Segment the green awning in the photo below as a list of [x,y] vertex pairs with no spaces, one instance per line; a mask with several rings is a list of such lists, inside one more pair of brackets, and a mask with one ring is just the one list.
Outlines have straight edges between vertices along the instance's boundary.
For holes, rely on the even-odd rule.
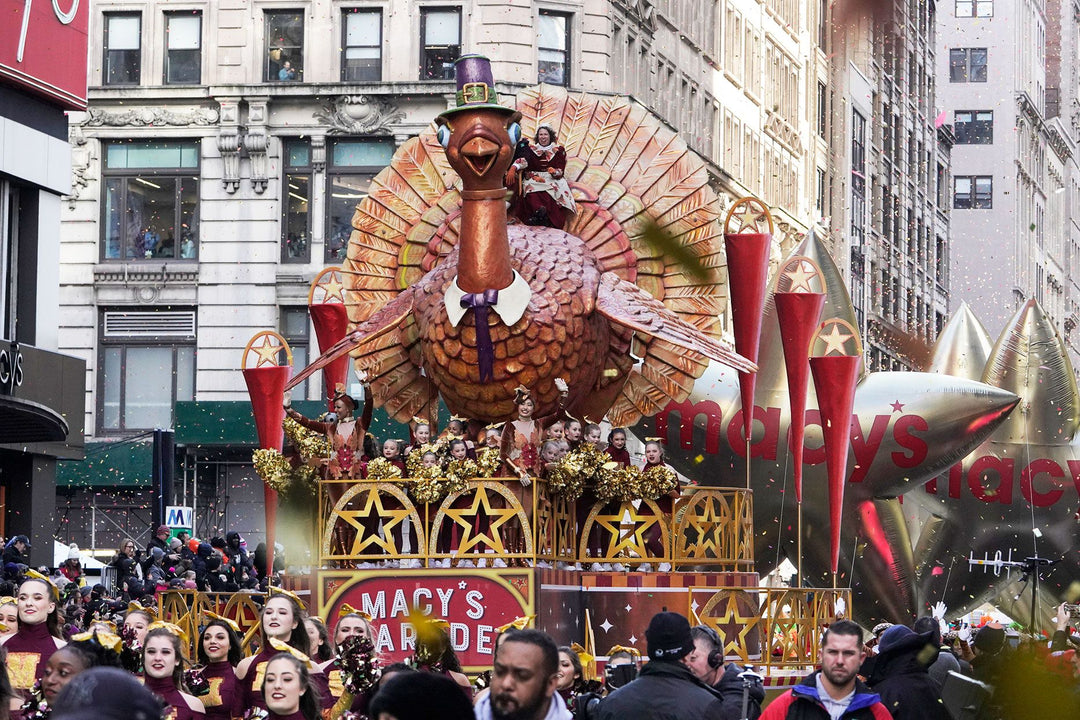
[[[250,401],[187,401],[175,403],[175,446],[257,446],[257,436]],[[389,437],[405,439],[409,437],[407,427],[391,420],[384,410],[376,409],[373,415],[371,432],[380,440]],[[291,406],[306,417],[315,418],[326,411],[326,405],[320,401],[294,401]]]
[[135,441],[99,442],[87,442],[84,460],[57,460],[57,487],[148,487],[152,486],[153,444],[151,438],[145,437]]

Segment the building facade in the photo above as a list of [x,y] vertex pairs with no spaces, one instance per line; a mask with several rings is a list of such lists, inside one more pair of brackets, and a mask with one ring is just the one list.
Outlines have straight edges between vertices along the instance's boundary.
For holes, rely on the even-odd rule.
[[877,18],[857,17],[828,23],[831,80],[822,90],[825,106],[819,121],[823,137],[828,137],[832,164],[821,179],[832,184],[822,192],[837,259],[845,259],[852,302],[865,345],[868,370],[919,369],[927,358],[927,348],[948,319],[950,214],[941,189],[948,183],[952,137],[937,121],[935,77],[935,4],[918,0],[897,0]]
[[1078,365],[1076,326],[1080,317],[1075,276],[1080,258],[1077,230],[1080,212],[1076,152],[1080,116],[1077,104],[1077,43],[1079,6],[1074,2],[1030,0],[977,0],[971,3],[957,1],[941,7],[937,67],[942,103],[957,139],[953,154],[953,304],[968,302],[994,339],[1024,301],[1035,297],[1055,322],[1068,347],[1075,372]]
[[[773,206],[778,228],[775,259],[822,217],[831,141],[819,123],[818,101],[831,79],[818,3],[801,0],[663,0],[515,0],[498,4],[412,0],[172,2],[113,1],[95,4],[90,20],[89,109],[70,117],[70,137],[75,150],[74,187],[62,210],[60,345],[87,360],[85,395],[90,463],[70,464],[59,503],[74,527],[96,528],[94,538],[71,537],[100,547],[115,544],[123,533],[144,533],[153,521],[147,494],[148,431],[173,428],[180,467],[168,503],[196,507],[196,534],[205,537],[233,529],[260,535],[262,490],[249,461],[254,438],[247,398],[237,367],[246,341],[259,329],[277,329],[291,342],[296,366],[306,365],[315,349],[306,309],[309,283],[322,268],[342,261],[355,205],[396,148],[453,103],[452,59],[468,51],[487,54],[504,95],[541,81],[590,92],[631,94],[676,129],[709,164],[715,187],[725,202],[753,193]],[[316,407],[322,396],[321,385],[311,383],[299,393]]]
[[61,303],[58,276],[61,199],[71,188],[71,163],[66,112],[86,108],[87,7],[62,10],[41,2],[36,6],[14,0],[2,0],[0,10],[5,21],[0,31],[0,508],[0,537],[27,536],[30,541],[29,564],[53,564],[57,460],[82,458],[86,369],[83,359],[59,352],[57,320]]

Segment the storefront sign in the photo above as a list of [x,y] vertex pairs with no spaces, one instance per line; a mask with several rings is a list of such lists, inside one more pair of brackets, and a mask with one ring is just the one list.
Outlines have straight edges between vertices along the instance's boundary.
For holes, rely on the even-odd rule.
[[534,613],[535,598],[533,573],[527,569],[483,570],[387,570],[377,571],[320,571],[318,609],[333,633],[342,604],[346,603],[372,616],[377,631],[376,648],[380,655],[398,662],[412,656],[415,645],[415,630],[408,621],[410,610],[415,608],[428,615],[448,620],[450,637],[456,654],[463,667],[471,673],[491,668],[496,629],[521,616]]
[[67,109],[85,109],[87,90],[87,56],[89,0],[0,0],[0,75],[38,94],[59,102]]

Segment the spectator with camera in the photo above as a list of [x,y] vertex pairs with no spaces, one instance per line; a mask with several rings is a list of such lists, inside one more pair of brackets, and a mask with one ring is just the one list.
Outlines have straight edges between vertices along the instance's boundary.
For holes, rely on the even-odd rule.
[[637,678],[601,701],[597,715],[600,720],[697,720],[720,720],[726,717],[720,694],[694,676],[684,659],[695,649],[690,627],[686,618],[676,613],[664,611],[653,617],[646,632],[646,638],[649,662],[643,666]]
[[28,568],[28,558],[27,553],[31,547],[29,539],[26,535],[16,535],[6,543],[2,555],[4,579],[13,582],[17,582]]
[[698,679],[720,693],[724,707],[723,717],[733,720],[749,719],[755,720],[761,715],[761,703],[766,695],[760,676],[746,668],[742,668],[734,663],[724,664],[723,643],[716,629],[703,625],[692,627],[690,632],[694,642],[694,649],[683,661]]

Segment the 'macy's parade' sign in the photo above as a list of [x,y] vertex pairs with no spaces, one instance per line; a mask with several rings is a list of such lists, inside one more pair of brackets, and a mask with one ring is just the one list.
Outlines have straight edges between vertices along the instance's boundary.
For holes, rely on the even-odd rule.
[[430,616],[447,620],[452,645],[462,666],[469,672],[490,668],[496,629],[518,617],[534,613],[535,589],[531,571],[527,569],[475,570],[410,570],[403,572],[386,569],[369,571],[325,570],[318,574],[318,608],[320,616],[325,618],[332,634],[338,620],[340,608],[345,604],[370,615],[376,628],[375,647],[380,655],[399,661],[411,657],[415,646],[415,630],[409,622],[409,612],[415,608]]

